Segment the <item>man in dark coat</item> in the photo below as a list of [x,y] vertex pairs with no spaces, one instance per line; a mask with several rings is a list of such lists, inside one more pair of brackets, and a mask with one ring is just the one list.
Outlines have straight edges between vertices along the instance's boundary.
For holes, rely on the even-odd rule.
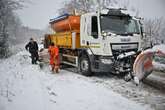
[[37,60],[39,59],[38,52],[38,45],[36,41],[35,42],[33,38],[30,38],[30,42],[25,46],[26,50],[28,50],[30,52],[32,61],[32,64],[37,64]]

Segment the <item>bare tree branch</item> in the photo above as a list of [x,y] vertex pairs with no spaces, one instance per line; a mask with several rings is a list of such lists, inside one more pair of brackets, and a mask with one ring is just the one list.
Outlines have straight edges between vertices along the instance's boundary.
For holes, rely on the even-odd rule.
[[163,41],[162,37],[164,33],[163,34],[164,30],[163,32],[164,27],[163,29],[165,22],[164,17],[163,19],[162,17],[157,19],[151,20],[153,19],[146,20],[144,21],[146,34],[151,37],[148,39],[150,39],[152,43],[157,43],[161,42],[162,39]]
[[61,8],[59,9],[59,13],[62,14],[65,12],[66,13],[72,14],[73,10],[77,10],[78,12],[83,13],[94,11],[96,11],[96,5],[100,6],[100,9],[105,8],[109,6],[113,3],[116,3],[116,0],[72,0],[68,2],[65,2],[63,8]]

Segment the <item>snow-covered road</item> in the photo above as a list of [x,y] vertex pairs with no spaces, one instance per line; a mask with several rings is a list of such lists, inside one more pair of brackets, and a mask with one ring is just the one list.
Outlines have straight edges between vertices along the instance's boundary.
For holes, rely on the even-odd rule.
[[121,95],[116,93],[102,85],[97,84],[92,82],[94,80],[77,74],[63,70],[60,71],[60,74],[52,74],[47,66],[41,70],[38,65],[30,65],[30,59],[27,52],[23,51],[7,59],[0,62],[0,110],[153,110],[146,105],[141,105],[124,97]]

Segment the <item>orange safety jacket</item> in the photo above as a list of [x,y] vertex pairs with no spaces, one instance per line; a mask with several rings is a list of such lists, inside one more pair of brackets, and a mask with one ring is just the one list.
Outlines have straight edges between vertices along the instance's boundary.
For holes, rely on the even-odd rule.
[[50,65],[54,65],[58,66],[59,64],[59,51],[58,47],[54,46],[49,46],[48,53],[49,51],[50,59]]

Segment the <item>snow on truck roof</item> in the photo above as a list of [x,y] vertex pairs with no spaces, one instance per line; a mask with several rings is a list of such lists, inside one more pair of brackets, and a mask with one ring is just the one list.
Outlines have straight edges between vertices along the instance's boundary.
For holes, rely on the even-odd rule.
[[102,14],[107,14],[112,15],[116,16],[114,15],[119,16],[128,16],[133,18],[134,19],[139,20],[143,20],[143,18],[137,16],[135,12],[133,11],[122,8],[108,8],[101,10],[100,14],[101,13]]
[[105,14],[113,16],[130,16],[129,13],[126,13],[122,11],[127,9],[120,9],[122,8],[117,9],[111,8],[107,8],[105,9],[104,9],[99,13],[104,14]]
[[[113,8],[105,8],[107,9],[102,9],[100,12],[100,14],[106,15],[117,16],[124,16],[131,17],[135,19],[141,19],[143,18],[137,17],[136,17],[134,12],[128,11],[127,9],[117,8],[119,9]],[[57,22],[64,19],[68,18],[68,17],[71,15],[67,13],[65,14],[64,14],[55,18],[49,20],[51,21],[49,23],[51,24],[55,22]],[[94,12],[91,12],[83,14],[82,15],[94,16],[98,14],[97,13],[98,11]]]

